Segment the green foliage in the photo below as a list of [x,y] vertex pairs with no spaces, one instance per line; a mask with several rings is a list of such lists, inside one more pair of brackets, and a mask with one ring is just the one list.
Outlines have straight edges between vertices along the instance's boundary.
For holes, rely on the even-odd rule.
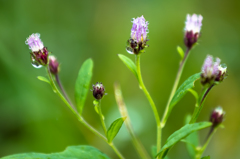
[[168,112],[166,116],[165,121],[167,120],[171,112],[171,111],[173,108],[183,97],[190,89],[194,87],[194,82],[200,78],[200,74],[202,73],[199,73],[195,74],[191,76],[185,81],[184,82],[178,89],[175,93],[170,103]]
[[49,154],[37,153],[31,153],[17,154],[4,157],[1,159],[110,159],[109,157],[101,152],[97,149],[93,147],[89,146],[69,146],[62,152]]
[[190,134],[194,132],[211,126],[213,124],[210,122],[199,122],[201,123],[187,124],[178,130],[176,131],[169,137],[164,145],[160,151],[161,152],[158,152],[157,156],[160,156],[160,158],[164,158],[167,154],[171,147],[173,146],[182,139],[186,137]]
[[177,50],[181,58],[182,61],[184,57],[184,52],[182,48],[179,46],[177,46]]
[[137,69],[135,63],[129,58],[124,55],[120,54],[118,54],[119,57],[123,62],[133,73],[136,77],[138,79]]
[[78,111],[80,115],[81,115],[86,99],[88,91],[89,91],[90,82],[92,77],[93,63],[92,59],[87,59],[82,65],[79,71],[78,77],[77,78],[75,86],[75,97]]
[[107,131],[107,138],[109,143],[113,142],[112,141],[115,137],[119,131],[122,126],[123,122],[125,121],[126,117],[122,117],[124,118],[119,118],[117,119],[112,123]]
[[41,81],[45,82],[49,84],[50,84],[50,81],[46,78],[42,76],[38,76],[37,78]]
[[210,156],[204,156],[206,157],[202,157],[201,159],[210,159]]

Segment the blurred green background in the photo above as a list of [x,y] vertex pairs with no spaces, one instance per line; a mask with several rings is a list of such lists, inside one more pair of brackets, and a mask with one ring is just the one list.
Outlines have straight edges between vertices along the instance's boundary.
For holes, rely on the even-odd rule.
[[[0,0],[0,145],[0,157],[16,153],[29,152],[39,152],[48,153],[61,151],[70,145],[91,145],[99,149],[112,158],[117,158],[110,147],[80,124],[56,94],[54,94],[49,85],[38,80],[37,75],[46,76],[45,68],[36,69],[30,65],[30,51],[24,42],[29,35],[37,32],[41,34],[41,39],[51,52],[56,55],[61,64],[61,70],[60,77],[64,86],[70,97],[74,102],[74,85],[81,64],[88,58],[92,58],[94,62],[94,71],[92,83],[103,82],[108,94],[102,102],[103,109],[108,127],[112,121],[120,116],[114,97],[113,85],[116,80],[121,84],[123,95],[137,134],[148,150],[155,144],[155,120],[149,104],[143,93],[138,87],[136,78],[118,58],[117,54],[121,53],[133,59],[134,57],[125,51],[126,42],[130,35],[130,30],[132,26],[131,18],[143,15],[149,23],[149,43],[150,47],[146,49],[146,53],[142,54],[141,63],[143,77],[145,84],[153,98],[162,117],[162,115],[176,75],[180,58],[175,48],[179,45],[184,48],[183,39],[183,29],[187,13],[197,13],[203,16],[202,33],[197,46],[192,50],[181,79],[180,84],[191,75],[200,71],[204,60],[207,54],[220,57],[223,63],[227,63],[229,76],[224,82],[214,88],[210,93],[198,121],[209,120],[210,113],[216,106],[221,105],[226,112],[225,129],[219,129],[207,148],[205,155],[211,155],[212,159],[240,158],[240,115],[240,83],[239,65],[240,51],[240,0],[171,0],[167,1],[159,0],[146,1],[142,0],[135,1],[129,0],[114,1],[108,0],[83,1],[77,0],[73,1],[41,0]],[[169,118],[166,126],[163,131],[163,142],[172,133],[183,125],[185,115],[193,112],[195,100],[189,92],[176,106]],[[138,158],[124,126],[114,141],[126,158]],[[88,122],[101,132],[100,122],[92,104],[93,99],[90,90],[84,110],[84,116]],[[180,158],[189,159],[184,143],[178,143],[169,153],[170,159]],[[208,130],[201,130],[200,135],[202,144],[205,139]],[[201,88],[198,80],[195,85],[198,92]]]

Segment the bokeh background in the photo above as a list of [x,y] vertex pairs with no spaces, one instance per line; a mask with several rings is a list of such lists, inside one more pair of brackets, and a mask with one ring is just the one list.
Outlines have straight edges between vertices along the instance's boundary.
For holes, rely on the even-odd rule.
[[[136,132],[148,151],[150,152],[151,146],[155,144],[155,120],[149,104],[143,93],[139,88],[135,77],[117,57],[119,53],[126,55],[134,60],[134,56],[129,54],[125,50],[126,42],[130,35],[131,24],[131,18],[143,15],[149,23],[149,48],[142,54],[141,63],[143,79],[158,108],[158,112],[162,115],[176,75],[180,58],[176,50],[178,45],[185,49],[183,42],[183,30],[187,12],[200,14],[204,17],[201,37],[197,46],[192,51],[185,66],[180,84],[191,75],[200,71],[207,53],[221,58],[223,63],[227,63],[229,76],[224,82],[214,88],[210,93],[198,121],[204,121],[209,120],[209,116],[214,107],[221,105],[226,112],[225,128],[217,130],[204,155],[210,155],[214,159],[223,159],[227,158],[236,159],[240,158],[240,115],[240,83],[239,64],[240,54],[240,0],[173,0],[169,1],[157,0],[146,1],[142,0],[135,1],[129,0],[114,1],[108,0],[83,1],[79,0],[72,1],[46,0],[0,0],[0,157],[11,154],[27,152],[40,152],[47,153],[63,151],[69,145],[91,145],[99,149],[112,158],[117,158],[110,147],[80,124],[72,113],[46,83],[39,81],[36,76],[46,76],[45,68],[36,69],[30,65],[30,51],[24,42],[29,35],[37,32],[41,34],[41,39],[51,52],[56,55],[61,64],[60,78],[71,99],[74,101],[74,87],[79,68],[86,59],[90,58],[94,59],[94,71],[91,83],[103,82],[108,94],[102,102],[103,109],[108,127],[114,119],[120,117],[114,96],[113,84],[117,80],[121,85],[124,97]],[[163,131],[163,142],[172,133],[183,125],[186,114],[193,112],[195,100],[189,92],[176,106],[169,118],[166,126]],[[138,158],[124,125],[114,142],[126,158]],[[93,99],[90,91],[89,92],[84,111],[84,116],[89,123],[102,132],[98,118],[92,103]],[[169,153],[169,159],[182,158],[189,158],[184,143],[178,143]],[[201,130],[200,135],[201,143],[203,143],[208,130]],[[198,92],[201,88],[198,80],[195,87]]]

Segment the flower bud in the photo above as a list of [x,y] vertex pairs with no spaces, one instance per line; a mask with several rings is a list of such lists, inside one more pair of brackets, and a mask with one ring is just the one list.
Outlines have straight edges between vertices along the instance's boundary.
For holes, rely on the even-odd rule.
[[210,84],[210,85],[217,82],[222,82],[223,80],[226,76],[227,67],[222,65],[221,67],[220,62],[222,61],[218,58],[216,58],[216,61],[213,61],[213,57],[209,55],[208,55],[204,62],[202,69],[201,79],[201,83],[204,85],[206,84]]
[[40,38],[40,34],[39,33],[35,33],[35,34],[30,35],[25,42],[25,44],[29,45],[29,49],[33,52],[30,53],[31,57],[31,61],[33,66],[37,68],[41,68],[39,67],[43,66],[47,65],[48,61],[48,55],[49,53],[46,47],[44,47],[43,43]]
[[222,122],[224,118],[225,113],[221,107],[220,106],[216,108],[215,108],[212,113],[210,119],[210,121],[214,124],[211,126],[215,127],[219,125],[221,122],[222,124]]
[[144,52],[144,48],[149,46],[145,43],[149,40],[147,39],[148,27],[149,22],[144,20],[146,19],[142,16],[141,17],[133,18],[132,23],[133,23],[131,31],[131,36],[129,40],[127,42],[127,52],[131,54],[138,54],[142,52]]
[[103,95],[105,95],[105,89],[102,83],[97,82],[96,85],[93,85],[93,94],[94,98],[98,100],[102,99]]
[[187,17],[187,19],[185,23],[185,36],[184,40],[186,47],[188,47],[190,50],[192,47],[197,41],[199,37],[202,24],[202,19],[204,18],[200,15],[193,14],[192,16],[188,14]]
[[49,64],[50,72],[55,75],[56,74],[58,74],[59,70],[59,64],[56,58],[54,57],[56,56],[49,56]]

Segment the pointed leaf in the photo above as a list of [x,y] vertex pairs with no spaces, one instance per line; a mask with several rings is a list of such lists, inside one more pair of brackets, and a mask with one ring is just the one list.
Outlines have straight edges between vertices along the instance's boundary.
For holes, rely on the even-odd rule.
[[92,59],[87,59],[82,65],[79,71],[78,77],[77,78],[75,86],[75,99],[77,104],[77,108],[80,115],[81,115],[85,102],[87,95],[87,94],[89,91],[90,82],[92,77],[93,63]]
[[123,123],[126,118],[127,117],[122,117],[124,118],[119,118],[112,123],[107,131],[107,138],[109,143],[113,142],[112,141],[115,137],[119,131]]
[[101,152],[97,149],[93,147],[89,146],[69,146],[62,152],[54,153],[50,154],[36,153],[31,153],[17,154],[4,157],[1,159],[101,159],[110,159],[109,157]]
[[50,84],[50,81],[45,77],[41,76],[37,76],[37,77],[39,80],[47,83]]
[[124,55],[120,54],[118,54],[119,57],[123,62],[133,73],[136,77],[138,79],[137,69],[135,64],[131,59]]
[[181,61],[184,57],[184,53],[185,54],[183,50],[180,46],[177,46],[177,50],[181,58]]
[[167,120],[173,108],[184,96],[188,91],[190,89],[194,87],[194,82],[200,78],[200,74],[202,73],[198,73],[196,74],[195,74],[191,76],[185,81],[184,82],[178,89],[175,93],[169,105],[169,109],[165,118],[165,121],[163,121],[164,124]]
[[164,158],[167,154],[171,147],[173,146],[182,139],[186,137],[190,134],[194,132],[211,126],[213,124],[210,122],[199,122],[201,123],[187,124],[178,130],[173,133],[167,140],[165,144],[160,151],[161,152],[158,152],[157,156],[160,156],[160,158]]

